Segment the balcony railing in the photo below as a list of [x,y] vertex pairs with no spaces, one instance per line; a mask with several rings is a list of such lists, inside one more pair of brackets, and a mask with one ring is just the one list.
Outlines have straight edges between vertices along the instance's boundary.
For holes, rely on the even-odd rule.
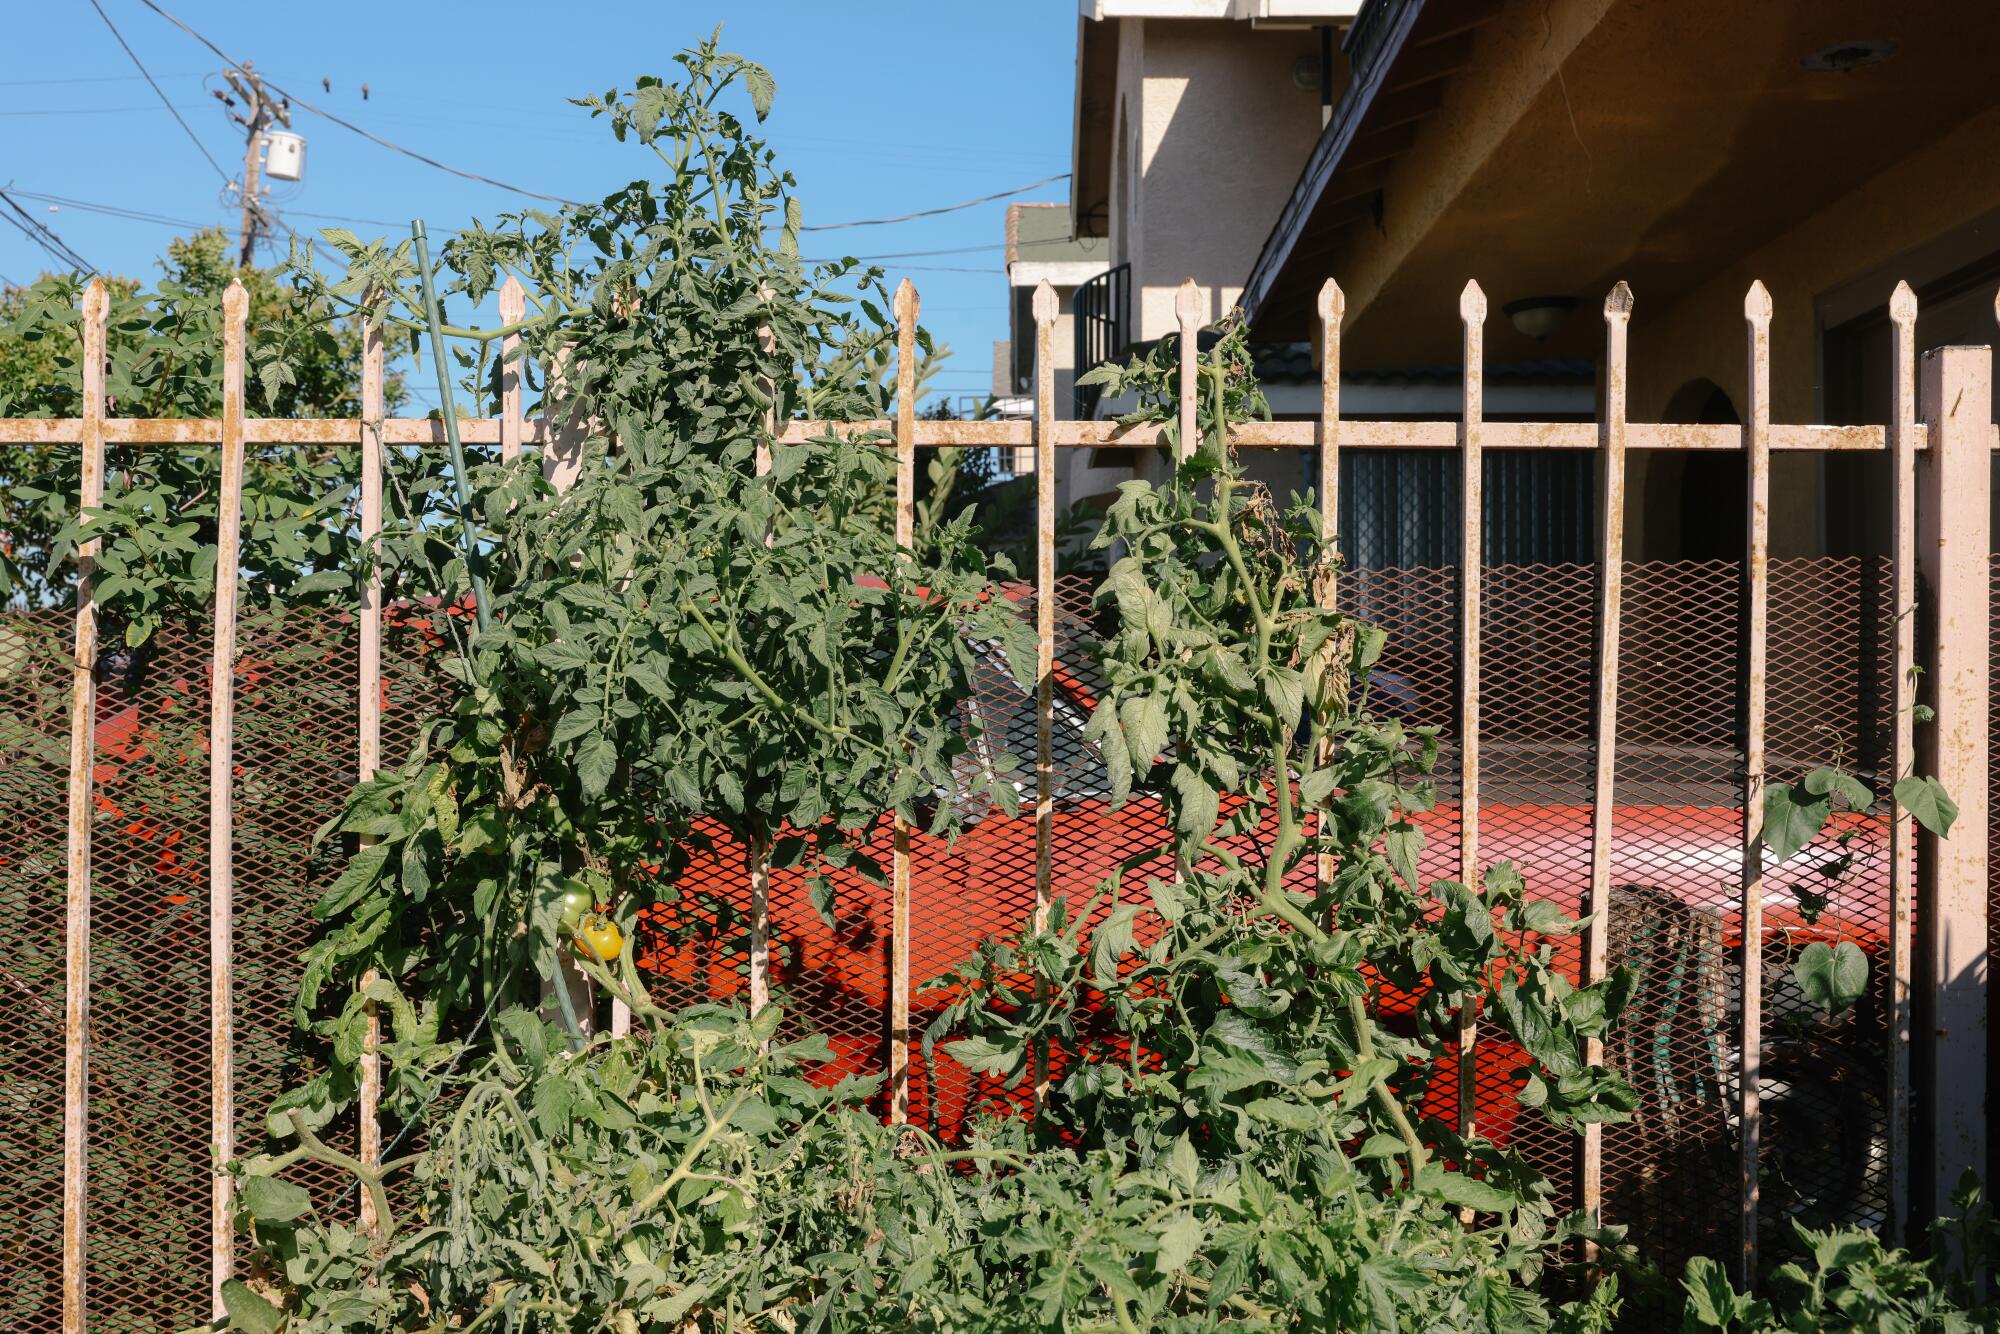
[[[1129,263],[1118,265],[1078,286],[1073,296],[1074,363],[1079,379],[1088,371],[1122,355],[1131,343],[1131,271]],[[1091,420],[1101,393],[1099,387],[1079,385],[1074,390],[1073,407],[1076,420]]]

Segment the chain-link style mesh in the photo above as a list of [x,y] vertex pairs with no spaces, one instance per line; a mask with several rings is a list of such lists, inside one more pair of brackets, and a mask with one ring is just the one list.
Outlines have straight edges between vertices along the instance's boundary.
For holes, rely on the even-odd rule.
[[73,617],[61,611],[0,616],[0,812],[0,922],[0,989],[7,999],[0,1006],[0,1218],[6,1221],[0,1235],[0,1328],[35,1334],[61,1329],[62,1190],[67,792]]

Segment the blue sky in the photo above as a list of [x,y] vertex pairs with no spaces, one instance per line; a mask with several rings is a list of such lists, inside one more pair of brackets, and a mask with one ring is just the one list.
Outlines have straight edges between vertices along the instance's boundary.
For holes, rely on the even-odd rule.
[[[1069,0],[1009,4],[712,0],[708,3],[443,4],[352,0],[338,7],[208,0],[158,0],[162,7],[283,87],[384,137],[452,165],[554,195],[592,199],[659,164],[645,149],[619,143],[565,98],[627,86],[641,73],[668,73],[672,55],[722,21],[726,45],[772,68],[779,94],[766,129],[782,163],[797,176],[809,223],[898,215],[1014,188],[1068,170],[1076,9]],[[192,222],[235,223],[218,198],[223,182],[154,95],[88,0],[18,5],[8,17],[10,59],[0,81],[0,185],[174,221],[121,218],[24,197],[18,201],[98,269],[149,277],[166,242]],[[921,290],[926,325],[956,351],[937,388],[950,396],[984,392],[990,381],[990,343],[1007,335],[1001,253],[1004,202],[919,221],[829,233],[821,245],[881,260],[893,279],[907,274]],[[363,234],[406,234],[407,219],[422,215],[433,232],[528,203],[507,191],[440,173],[295,107],[294,127],[308,139],[306,179],[273,189],[278,212],[297,230],[340,224]],[[205,89],[219,86],[219,58],[137,0],[97,0],[209,152],[234,175],[242,162],[242,133]],[[0,227],[0,278],[23,282],[52,264],[19,230]],[[1017,197],[1066,199],[1064,181]],[[338,222],[314,213],[390,223]]]

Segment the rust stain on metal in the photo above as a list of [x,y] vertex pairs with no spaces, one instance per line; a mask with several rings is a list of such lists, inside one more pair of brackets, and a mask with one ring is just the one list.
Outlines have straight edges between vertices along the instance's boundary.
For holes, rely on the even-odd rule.
[[[502,462],[511,462],[521,454],[524,423],[522,419],[522,377],[519,357],[520,341],[518,333],[511,333],[502,338],[498,373],[500,384],[500,415],[497,420]],[[497,292],[498,319],[503,326],[519,323],[525,315],[525,291],[517,277],[510,275]]]
[[243,430],[245,333],[248,297],[240,282],[232,281],[224,296],[222,424],[209,730],[209,915],[211,1062],[211,1136],[214,1159],[211,1199],[213,1315],[225,1316],[221,1285],[232,1276],[234,1260],[233,1179],[224,1169],[234,1156],[233,915],[234,678],[237,634],[237,601],[245,447]]
[[[1486,297],[1476,281],[1469,281],[1461,293],[1459,312],[1463,323],[1464,399],[1457,433],[1461,455],[1460,650],[1459,728],[1461,765],[1460,834],[1460,880],[1476,894],[1480,892],[1479,839],[1480,619],[1483,570],[1483,324],[1487,310]],[[1477,1001],[1469,996],[1460,1005],[1458,1020],[1458,1118],[1461,1135],[1473,1135],[1475,1102],[1474,1069],[1477,1040]]]
[[1761,281],[1753,283],[1743,303],[1748,336],[1749,385],[1747,421],[1741,430],[1748,466],[1746,577],[1747,617],[1747,676],[1742,877],[1742,1030],[1740,1077],[1741,1160],[1739,1172],[1741,1247],[1737,1281],[1747,1289],[1756,1279],[1758,1247],[1757,1225],[1761,1128],[1760,1088],[1761,1064],[1763,837],[1764,817],[1769,557],[1770,369],[1769,334],[1773,303]]
[[[99,540],[90,537],[79,544],[77,556],[77,605],[72,673],[69,758],[66,923],[63,1220],[63,1323],[65,1334],[81,1334],[86,1325],[86,1227],[89,1103],[91,863],[95,745],[95,679],[98,624],[93,592]],[[104,461],[105,359],[108,292],[103,278],[92,278],[83,299],[81,457],[78,503],[80,516],[102,504]]]
[[1198,374],[1198,336],[1203,308],[1201,292],[1190,277],[1182,283],[1176,294],[1174,309],[1178,321],[1179,385],[1178,423],[1179,435],[1178,458],[1185,459],[1193,455],[1199,443],[1197,400]]
[[[1584,984],[1601,982],[1607,971],[1611,902],[1612,817],[1615,788],[1620,631],[1623,584],[1628,335],[1634,297],[1622,280],[1605,299],[1603,314],[1606,328],[1605,389],[1598,431],[1602,449],[1601,524],[1592,813],[1592,855],[1588,911],[1593,914],[1585,942]],[[1594,1121],[1585,1126],[1580,1189],[1582,1207],[1594,1220],[1602,1221],[1603,1125]],[[1595,1065],[1604,1061],[1602,1038],[1592,1035],[1585,1043],[1585,1062]]]
[[[382,521],[383,465],[382,446],[384,343],[381,321],[372,319],[364,324],[360,392],[361,424],[359,434],[361,494],[360,537],[371,558],[369,574],[360,591],[358,673],[357,770],[362,783],[372,779],[379,768],[382,691],[381,667],[382,581],[378,565]],[[366,1031],[360,1061],[358,1098],[359,1158],[372,1167],[381,1162],[381,1023],[373,1003],[367,1007]],[[367,1232],[379,1231],[372,1194],[360,1191],[359,1224]],[[362,847],[378,842],[375,836],[361,836]],[[364,986],[377,978],[372,969],[364,979]]]
[[[908,1120],[911,977],[909,902],[911,873],[909,824],[900,811],[895,818],[892,878],[891,1005],[889,1032],[890,1120],[899,1125]],[[903,552],[914,548],[914,503],[916,363],[915,334],[921,304],[914,286],[906,277],[895,291],[894,311],[898,324],[896,386],[896,541]]]

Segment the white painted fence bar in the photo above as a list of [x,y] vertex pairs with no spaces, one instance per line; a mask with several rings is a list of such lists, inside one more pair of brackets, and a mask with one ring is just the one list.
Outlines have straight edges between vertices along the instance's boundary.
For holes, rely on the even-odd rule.
[[[357,770],[360,781],[368,782],[379,770],[382,697],[382,581],[380,567],[383,486],[382,419],[384,408],[384,338],[379,319],[364,323],[360,399],[362,426],[359,435],[360,465],[360,536],[370,566],[360,592],[358,661]],[[381,1075],[379,1014],[371,1003],[360,1062],[357,1115],[359,1124],[358,1156],[365,1165],[379,1165],[382,1151],[380,1115]],[[378,1227],[372,1193],[359,1191],[361,1227],[371,1232]],[[361,836],[362,847],[377,841],[373,836]]]
[[[1623,593],[1628,335],[1634,295],[1620,280],[1605,300],[1603,314],[1606,330],[1604,397],[1598,424],[1603,453],[1599,509],[1600,551],[1597,627],[1590,891],[1586,911],[1592,915],[1585,941],[1583,980],[1587,986],[1604,980],[1608,965],[1620,658],[1620,621]],[[1584,1126],[1579,1204],[1595,1220],[1602,1221],[1603,1125],[1593,1121]],[[1586,1038],[1584,1058],[1592,1066],[1603,1061],[1602,1037]]]
[[[1487,311],[1486,297],[1476,281],[1469,281],[1461,294],[1459,311],[1463,324],[1463,404],[1458,430],[1461,457],[1459,594],[1460,598],[1460,674],[1459,707],[1460,770],[1459,871],[1461,881],[1477,896],[1481,891],[1479,856],[1480,772],[1479,768],[1481,608],[1484,555],[1483,530],[1483,324]],[[1460,1134],[1470,1137],[1474,1132],[1477,1000],[1470,995],[1461,1001],[1458,1017],[1457,1111]]]
[[1925,875],[1916,920],[1924,1002],[1917,1027],[1930,1056],[1922,1103],[1926,1122],[1912,1132],[1926,1163],[1912,1180],[1913,1207],[1921,1220],[1950,1209],[1950,1195],[1964,1169],[1987,1180],[1986,1108],[1988,1084],[1988,891],[1991,577],[1992,352],[1986,347],[1945,347],[1923,355],[1918,398],[1935,446],[1919,470],[1917,546],[1920,582],[1930,604],[1924,625],[1924,678],[1935,718],[1917,731],[1919,771],[1936,778],[1960,809],[1948,838],[1920,835],[1917,860]]
[[1053,329],[1058,313],[1058,298],[1046,278],[1037,287],[1031,305],[1036,327],[1035,459],[1037,532],[1035,586],[1037,625],[1036,738],[1036,811],[1035,922],[1038,929],[1046,924],[1053,887],[1053,681],[1058,590],[1056,582],[1056,482],[1052,427],[1055,411]]
[[240,282],[232,281],[223,296],[224,349],[213,638],[210,679],[209,770],[209,914],[211,1058],[211,1136],[214,1156],[211,1177],[213,1315],[225,1316],[221,1288],[234,1269],[233,1180],[226,1167],[235,1158],[234,1042],[233,1038],[234,822],[234,693],[245,442],[243,438],[245,343],[248,297]]
[[1741,436],[1747,456],[1746,643],[1746,706],[1743,805],[1742,916],[1739,1209],[1741,1250],[1737,1281],[1748,1289],[1757,1279],[1762,1045],[1763,851],[1767,682],[1767,629],[1769,566],[1770,296],[1761,282],[1753,282],[1743,304],[1748,334],[1748,409]]
[[[909,1107],[909,1061],[911,990],[910,927],[910,831],[908,822],[900,813],[895,817],[892,873],[891,994],[888,1064],[890,1087],[890,1120],[897,1125],[907,1122]],[[914,286],[906,277],[895,291],[894,312],[898,325],[896,375],[896,543],[902,553],[912,552],[915,544],[914,527],[916,358],[915,337],[921,305]]]
[[[1322,397],[1319,425],[1318,488],[1321,538],[1330,544],[1336,539],[1339,521],[1340,425],[1340,341],[1345,295],[1331,277],[1321,287],[1316,306],[1320,324],[1321,393]],[[1317,604],[1324,608],[1337,607],[1337,571],[1331,563],[1323,569],[1316,592]],[[1332,853],[1322,850],[1315,858],[1315,883],[1323,890],[1331,885],[1338,866]],[[1323,742],[1314,762],[1323,767],[1332,762],[1334,745],[1330,737]],[[1319,827],[1324,832],[1325,814],[1320,814]]]
[[[1456,423],[1447,421],[1343,421],[1343,449],[1458,449]],[[1595,450],[1599,444],[1596,425],[1588,422],[1491,422],[1484,423],[1483,449]],[[1777,424],[1771,428],[1770,447],[1774,453],[1880,451],[1888,448],[1885,426]],[[1034,446],[1032,421],[925,421],[915,424],[916,448]],[[1741,428],[1730,424],[1628,423],[1628,450],[1741,450]],[[106,443],[136,445],[212,445],[219,442],[219,429],[214,421],[166,419],[112,419],[104,423]],[[271,419],[247,419],[246,442],[258,444],[348,444],[361,427],[355,418]],[[1115,421],[1061,421],[1053,425],[1055,448],[1148,449],[1159,446],[1164,428],[1158,425],[1119,426]],[[1231,430],[1231,447],[1253,449],[1307,449],[1317,447],[1317,421],[1238,422]],[[0,419],[0,446],[77,443],[81,439],[79,419]],[[874,435],[886,448],[894,445],[894,421],[874,419],[854,422],[794,421],[783,425],[777,443],[794,445],[839,431],[844,437]],[[382,426],[386,445],[444,445],[442,424],[428,418],[388,418]],[[461,420],[461,441],[466,444],[502,445],[504,423],[494,417]],[[539,417],[520,421],[523,444],[561,447],[566,428]],[[1915,449],[1927,449],[1926,427],[1916,424]]]
[[[65,1334],[84,1334],[86,1319],[92,853],[98,617],[93,595],[99,540],[91,538],[79,543],[69,742],[66,912],[65,919],[65,1002],[63,1228],[63,1322]],[[90,280],[82,304],[82,417],[78,420],[80,452],[79,514],[85,523],[103,499],[107,289],[103,278]]]
[[[771,845],[765,837],[753,836],[747,840],[745,850],[749,884],[747,1001],[753,1017],[769,1005],[770,971],[769,903],[771,878]],[[753,464],[754,474],[760,478],[769,476],[774,466],[774,451],[777,432],[775,384],[769,377],[759,377],[759,384],[769,403],[762,416],[762,433],[756,447]],[[775,350],[775,335],[768,324],[760,324],[758,331],[759,351],[768,356]],[[774,541],[774,530],[768,523],[763,540],[767,547]]]
[[1916,460],[1913,443],[1916,408],[1915,371],[1915,296],[1907,282],[1898,282],[1889,302],[1892,330],[1892,419],[1890,423],[1894,642],[1890,802],[1889,977],[1889,1069],[1887,1145],[1888,1205],[1885,1229],[1890,1244],[1903,1244],[1910,1205],[1910,1043],[1912,1028],[1912,912],[1914,901],[1914,822],[1895,800],[1892,783],[1914,769],[1915,648],[1916,636]]

